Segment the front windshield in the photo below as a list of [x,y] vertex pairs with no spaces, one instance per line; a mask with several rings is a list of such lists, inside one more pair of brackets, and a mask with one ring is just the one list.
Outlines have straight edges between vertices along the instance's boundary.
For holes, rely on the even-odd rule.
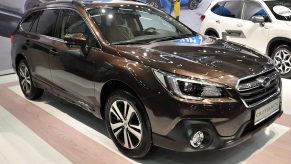
[[110,43],[115,44],[132,44],[147,43],[155,41],[160,41],[164,39],[172,39],[194,35],[193,32],[182,24],[166,14],[150,7],[144,6],[120,5],[122,6],[112,6],[114,7],[107,6],[87,9],[93,19],[105,37]]
[[265,2],[270,9],[274,15],[278,20],[290,21],[291,19],[291,1],[289,0],[266,0]]

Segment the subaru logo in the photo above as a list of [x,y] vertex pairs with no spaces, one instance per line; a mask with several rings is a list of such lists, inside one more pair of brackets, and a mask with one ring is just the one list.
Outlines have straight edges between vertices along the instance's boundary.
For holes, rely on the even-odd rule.
[[262,87],[269,87],[271,82],[271,79],[268,77],[260,77],[256,80],[261,84]]

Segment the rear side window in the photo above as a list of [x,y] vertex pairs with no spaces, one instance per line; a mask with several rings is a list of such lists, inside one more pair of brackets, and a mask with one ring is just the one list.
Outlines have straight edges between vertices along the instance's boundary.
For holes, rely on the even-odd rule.
[[57,22],[57,19],[59,14],[59,10],[55,10],[49,9],[50,10],[45,10],[40,12],[39,16],[39,20],[35,21],[37,22],[37,33],[40,34],[48,36],[54,36],[54,32],[55,26]]
[[36,13],[31,13],[33,14],[28,15],[23,21],[20,25],[20,28],[22,31],[29,32],[32,24],[36,16]]
[[211,10],[212,12],[216,14],[221,16],[222,14],[223,9],[224,7],[224,3],[226,2],[219,2],[221,3],[217,3]]
[[221,15],[225,17],[236,18],[240,19],[241,17],[242,10],[243,6],[243,2],[241,1],[228,1],[228,3],[227,1],[222,9],[221,14]]
[[252,20],[250,19],[254,16],[262,16],[266,18],[267,20],[267,16],[268,17],[266,12],[262,6],[258,3],[253,1],[248,1],[250,2],[246,2],[245,7],[244,16],[244,20]]

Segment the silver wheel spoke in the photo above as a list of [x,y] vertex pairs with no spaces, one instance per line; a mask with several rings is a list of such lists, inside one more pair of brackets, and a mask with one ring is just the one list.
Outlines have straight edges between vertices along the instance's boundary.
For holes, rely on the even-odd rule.
[[27,79],[26,83],[27,82],[31,87],[31,81]]
[[137,125],[130,125],[130,127],[136,129],[141,130],[141,125],[135,126]]
[[124,123],[124,119],[123,116],[120,111],[118,107],[116,102],[115,101],[112,105],[114,111],[115,110],[116,113],[120,120],[121,119]]
[[115,137],[117,138],[119,134],[122,130],[122,128],[119,129],[115,132],[114,133]]
[[25,69],[24,75],[25,73],[25,77],[29,76],[29,73],[27,68],[26,65],[24,69]]
[[124,136],[124,147],[129,148],[128,141],[128,137],[126,129],[123,130]]
[[26,81],[25,86],[26,84],[26,92],[30,91],[29,90],[29,85]]
[[23,89],[26,93],[27,90],[26,85],[26,80],[23,84]]
[[24,78],[25,76],[23,70],[23,68],[20,68],[20,76]]
[[129,142],[129,148],[133,148],[134,147],[132,141],[131,137],[130,137],[129,133],[127,133]]
[[129,121],[134,113],[135,112],[133,108],[130,106],[129,106],[126,117],[126,120]]
[[111,124],[111,127],[113,131],[115,130],[123,127],[123,123],[122,122],[118,122],[120,123]]
[[25,79],[22,79],[21,82],[21,86],[24,86],[25,82],[26,82]]
[[137,131],[130,127],[128,129],[130,133],[137,137],[137,138],[140,142],[141,138],[141,133],[137,132]]

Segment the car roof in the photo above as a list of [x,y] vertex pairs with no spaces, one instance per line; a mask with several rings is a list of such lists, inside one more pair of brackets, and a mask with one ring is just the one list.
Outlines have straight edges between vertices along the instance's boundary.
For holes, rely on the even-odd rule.
[[43,7],[55,5],[73,5],[71,4],[79,5],[87,7],[92,6],[104,6],[104,5],[108,6],[125,5],[145,5],[142,1],[136,0],[58,0],[54,1],[51,1],[43,3],[36,7]]
[[130,5],[144,5],[142,6],[148,5],[138,0],[56,0],[54,1],[50,1],[39,4],[32,8],[26,11],[24,15],[28,15],[35,11],[42,10],[46,8],[50,8],[50,7],[54,8],[56,7],[60,8],[65,7],[75,7],[88,8],[92,8],[100,6],[111,6]]

